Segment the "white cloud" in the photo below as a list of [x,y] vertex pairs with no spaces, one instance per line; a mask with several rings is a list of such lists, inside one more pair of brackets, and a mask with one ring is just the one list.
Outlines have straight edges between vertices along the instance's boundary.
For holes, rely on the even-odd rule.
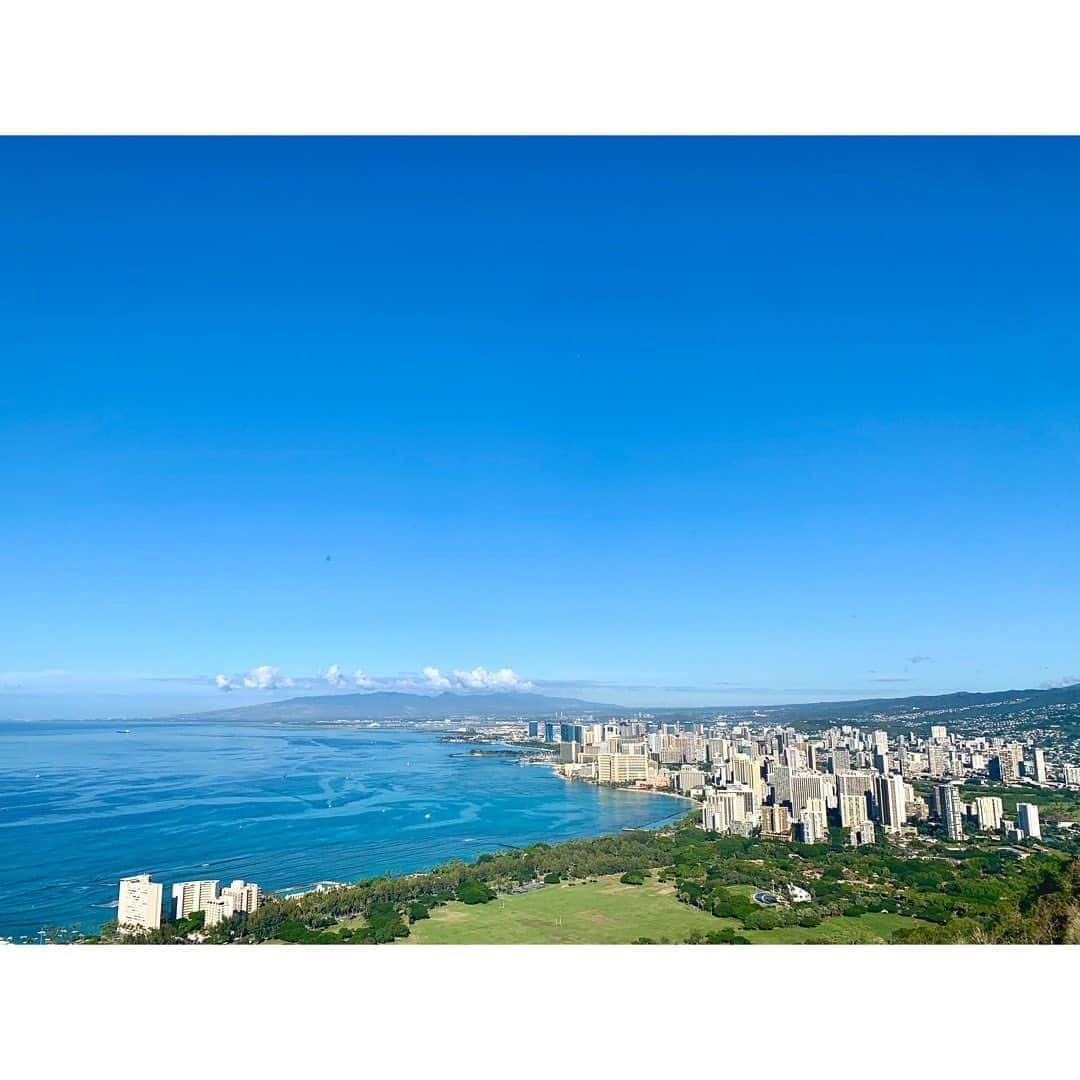
[[283,673],[280,667],[274,667],[269,664],[261,664],[244,675],[235,675],[231,677],[224,675],[214,675],[214,685],[220,690],[239,690],[242,686],[249,690],[282,690],[296,685],[293,680]]
[[533,688],[533,684],[521,678],[510,668],[503,668],[491,672],[482,666],[466,671],[458,669],[453,670],[453,679],[460,688],[475,690],[527,690]]
[[452,684],[449,679],[442,675],[439,668],[432,666],[426,666],[422,670],[426,686],[435,689],[450,689]]
[[1047,681],[1040,684],[1040,689],[1061,689],[1080,684],[1080,675],[1067,675],[1058,680]]
[[335,687],[345,687],[349,685],[349,681],[342,671],[340,665],[335,663],[329,666],[323,676],[326,682]]
[[405,673],[395,676],[372,676],[359,667],[349,676],[337,662],[315,675],[291,677],[272,665],[260,665],[245,673],[229,675],[219,674],[214,677],[216,687],[225,692],[244,689],[262,691],[292,688],[298,690],[318,690],[327,686],[340,690],[355,688],[371,690],[392,689],[414,692],[453,691],[476,692],[503,690],[535,690],[535,684],[521,677],[511,668],[490,669],[480,666],[469,669],[455,669],[447,673],[433,665],[424,666],[420,674]]

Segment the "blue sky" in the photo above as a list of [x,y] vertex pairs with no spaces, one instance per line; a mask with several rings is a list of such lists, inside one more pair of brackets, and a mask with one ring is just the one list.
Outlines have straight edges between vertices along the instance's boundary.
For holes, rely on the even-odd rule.
[[1080,198],[1080,141],[1035,139],[101,140],[0,140],[0,494],[0,714],[89,709],[112,699],[166,712],[182,701],[229,705],[340,685],[420,687],[514,684],[628,703],[752,703],[1029,686],[1080,679],[1080,420]]

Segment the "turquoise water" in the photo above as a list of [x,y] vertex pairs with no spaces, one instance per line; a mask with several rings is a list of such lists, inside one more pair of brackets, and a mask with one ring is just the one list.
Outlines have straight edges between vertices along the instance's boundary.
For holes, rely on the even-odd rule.
[[522,766],[507,758],[470,756],[467,745],[440,743],[433,733],[404,730],[214,722],[25,722],[0,722],[0,937],[34,935],[42,926],[77,926],[87,933],[113,917],[119,877],[148,871],[165,884],[192,878],[246,878],[269,890],[299,887],[325,879],[345,881],[386,872],[410,871],[504,847],[619,831],[681,816],[684,804],[666,798],[567,782],[541,766]]

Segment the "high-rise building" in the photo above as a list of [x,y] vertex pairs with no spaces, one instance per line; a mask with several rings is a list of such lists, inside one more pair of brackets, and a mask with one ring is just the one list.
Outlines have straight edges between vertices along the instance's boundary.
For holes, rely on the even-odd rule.
[[773,786],[775,795],[775,803],[791,802],[791,780],[792,770],[786,765],[771,764],[769,771],[769,782]]
[[1002,747],[996,755],[990,760],[989,773],[991,778],[1004,783],[1014,783],[1018,778],[1018,762],[1015,752],[1010,747]]
[[810,799],[799,814],[799,838],[803,843],[812,844],[824,843],[828,837],[826,810],[824,799]]
[[1003,816],[1003,804],[1001,798],[995,797],[979,796],[974,800],[975,812],[980,830],[999,831]]
[[122,930],[133,931],[159,929],[161,925],[163,884],[152,882],[149,874],[141,874],[121,879],[119,883],[117,922]]
[[936,777],[941,777],[945,775],[948,768],[949,758],[947,750],[944,746],[935,745],[931,744],[927,750],[928,770],[931,776]]
[[791,775],[790,780],[790,798],[793,818],[798,819],[801,812],[806,806],[809,800],[815,799],[820,800],[824,803],[826,796],[824,783],[825,779],[820,773],[799,772]]
[[1036,747],[1033,751],[1033,767],[1034,777],[1037,782],[1042,783],[1047,782],[1048,776],[1044,750]]
[[874,776],[874,801],[877,818],[886,833],[896,833],[901,831],[906,821],[906,796],[903,776]]
[[1071,788],[1076,787],[1080,788],[1080,765],[1064,765],[1064,779],[1067,786]]
[[702,809],[702,826],[707,830],[722,833],[738,833],[746,836],[752,826],[754,815],[748,811],[748,798],[753,799],[753,793],[742,789],[720,789],[708,788],[706,792],[705,804]]
[[602,783],[627,783],[648,778],[648,755],[640,753],[598,753],[597,758],[597,780]]
[[851,828],[858,827],[869,820],[869,810],[868,801],[865,793],[858,794],[843,794],[839,796],[839,804],[841,823],[842,827]]
[[219,882],[215,880],[176,882],[171,889],[174,919],[182,919],[197,911],[205,911],[207,903],[217,898],[219,893]]
[[831,760],[831,770],[834,774],[849,771],[851,766],[851,754],[849,750],[841,748],[837,748],[832,751]]
[[864,821],[850,830],[849,837],[849,846],[858,847],[875,842],[875,828],[872,822]]
[[710,738],[705,741],[706,757],[709,762],[715,766],[719,762],[726,761],[730,755],[730,741],[725,738]]
[[783,839],[790,839],[791,825],[790,813],[787,806],[779,804],[761,806],[761,836]]
[[889,742],[887,732],[882,730],[877,730],[872,733],[872,747],[875,754],[884,755],[888,753],[888,748]]
[[874,777],[872,773],[862,771],[841,772],[836,775],[836,788],[839,796],[860,794],[862,795],[873,794],[874,782]]
[[953,840],[963,839],[964,835],[963,824],[963,812],[958,788],[952,784],[938,785],[938,801],[941,808],[941,817],[945,826],[947,837]]
[[705,784],[705,773],[692,765],[683,765],[676,776],[677,789],[682,793],[688,792],[695,788],[703,788]]
[[218,898],[206,904],[204,926],[210,928],[238,913],[251,913],[258,909],[260,902],[260,890],[257,884],[234,880],[229,887],[222,889]]
[[1041,838],[1041,831],[1037,804],[1017,802],[1017,827],[1021,830],[1025,837]]
[[761,776],[760,769],[751,756],[737,753],[731,757],[731,778],[734,783],[752,788],[760,794],[761,790]]
[[204,909],[204,928],[209,929],[219,924],[232,916],[235,912],[234,902],[231,897],[227,899],[220,895],[215,899],[207,902]]
[[582,740],[583,744],[589,746],[598,744],[603,741],[603,725],[595,722],[581,724],[582,732]]
[[683,763],[694,764],[705,759],[705,751],[704,740],[695,733],[685,733],[678,738],[679,749],[681,749]]

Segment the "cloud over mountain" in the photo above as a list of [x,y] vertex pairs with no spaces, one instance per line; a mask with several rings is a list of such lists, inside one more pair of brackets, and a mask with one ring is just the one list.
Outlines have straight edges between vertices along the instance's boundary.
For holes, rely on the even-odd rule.
[[219,674],[214,677],[215,686],[224,691],[230,691],[242,688],[254,690],[274,690],[292,688],[297,685],[295,681],[273,665],[259,665],[244,674],[237,674],[230,676]]
[[231,675],[217,674],[213,680],[218,689],[227,692],[244,689],[262,691],[289,689],[319,689],[328,686],[336,690],[393,690],[429,692],[444,691],[533,691],[535,684],[517,674],[513,669],[506,667],[490,670],[482,666],[445,672],[433,665],[424,666],[419,673],[402,673],[392,676],[375,676],[367,674],[363,668],[357,668],[350,677],[339,664],[333,662],[316,676],[289,676],[273,665],[260,665],[245,673]]

